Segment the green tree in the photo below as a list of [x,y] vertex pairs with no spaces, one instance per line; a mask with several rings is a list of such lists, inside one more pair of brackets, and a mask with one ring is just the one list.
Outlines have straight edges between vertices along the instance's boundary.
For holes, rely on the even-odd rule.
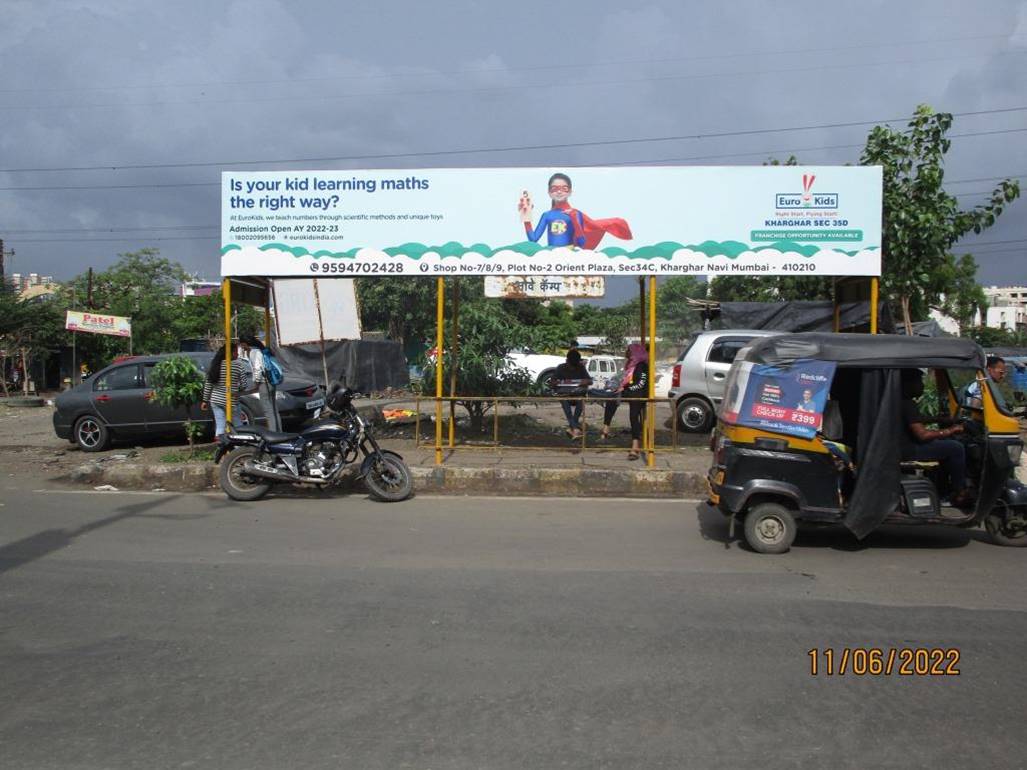
[[202,425],[191,420],[189,416],[191,407],[200,401],[204,387],[204,378],[192,359],[186,356],[174,356],[161,361],[154,367],[150,376],[150,383],[153,387],[155,397],[159,404],[175,409],[182,409],[186,415],[183,424],[192,457],[195,439],[203,432]]
[[971,255],[966,254],[958,258],[950,254],[946,258],[942,268],[943,274],[939,283],[947,288],[940,309],[959,324],[960,335],[965,336],[969,334],[978,313],[984,318],[987,310],[987,299],[983,290],[976,280],[977,264]]
[[[130,317],[132,321],[133,351],[138,354],[159,353],[178,350],[179,338],[176,334],[176,323],[183,309],[183,300],[178,294],[179,285],[190,278],[181,265],[160,256],[157,249],[143,249],[137,252],[122,254],[116,263],[105,270],[93,273],[93,308],[99,312]],[[125,344],[121,339],[100,335],[79,335],[84,359],[95,367],[104,365],[117,355],[125,354]],[[69,305],[77,309],[87,309],[87,277],[84,273],[70,283]]]
[[710,282],[709,298],[718,301],[759,302],[799,301],[808,300],[829,300],[833,298],[832,278],[823,276],[718,276]]
[[[360,310],[362,328],[369,330],[384,330],[390,339],[399,340],[405,344],[434,339],[436,323],[436,278],[419,277],[373,278],[357,278],[355,284]],[[461,290],[469,290],[471,286],[462,284]]]
[[28,392],[29,374],[34,362],[58,351],[66,338],[63,307],[56,298],[46,295],[24,299],[12,287],[5,283],[0,291],[0,346],[3,350],[0,359],[0,378],[3,382],[3,391],[7,394],[6,373],[9,360],[21,367],[24,375],[21,384],[26,394]]
[[964,260],[955,262],[950,251],[957,241],[970,232],[979,233],[992,225],[1007,205],[1019,196],[1019,184],[1008,178],[995,187],[988,202],[968,210],[959,209],[957,198],[944,190],[944,160],[952,141],[946,137],[954,119],[950,113],[935,113],[928,105],[919,105],[906,131],[878,125],[871,131],[860,159],[863,165],[882,165],[884,182],[883,219],[883,286],[886,294],[898,303],[908,333],[913,319],[926,317],[928,308],[940,305],[942,295],[958,294],[960,284],[959,272],[968,266]]
[[[458,395],[491,396],[515,396],[529,394],[534,383],[530,374],[526,369],[509,366],[506,357],[510,351],[521,344],[525,331],[515,320],[495,305],[480,302],[461,307],[458,357]],[[470,415],[472,431],[482,432],[484,416],[492,407],[492,402],[467,399],[456,402]],[[452,369],[452,358],[447,351],[443,356],[443,375],[444,391],[448,392]],[[426,368],[425,391],[433,394],[435,387],[435,366]]]
[[693,276],[673,276],[657,286],[657,335],[669,343],[676,344],[687,338],[689,334],[702,326],[700,311],[688,304],[687,299],[706,299],[707,283]]

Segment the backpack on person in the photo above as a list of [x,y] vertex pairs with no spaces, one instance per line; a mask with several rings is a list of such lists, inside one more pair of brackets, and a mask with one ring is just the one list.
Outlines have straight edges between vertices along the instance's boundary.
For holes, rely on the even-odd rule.
[[284,379],[284,371],[277,359],[273,356],[269,350],[265,348],[262,352],[263,356],[264,379],[272,386],[278,386]]

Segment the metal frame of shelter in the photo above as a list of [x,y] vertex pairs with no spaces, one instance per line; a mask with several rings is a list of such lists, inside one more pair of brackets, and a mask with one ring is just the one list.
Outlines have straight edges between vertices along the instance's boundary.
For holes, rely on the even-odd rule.
[[[655,350],[656,328],[656,276],[648,276],[648,304],[645,277],[639,277],[640,301],[640,342],[647,344],[648,360],[648,391],[646,401],[646,415],[642,435],[642,450],[645,454],[647,466],[655,466]],[[437,277],[437,292],[435,386],[435,465],[441,465],[444,446],[442,433],[443,399],[447,398],[443,393],[443,351],[445,347],[445,278]],[[453,344],[450,351],[454,364],[451,368],[450,393],[448,399],[452,405],[456,396],[459,344],[459,291],[454,294],[453,311]],[[449,423],[452,440],[454,421],[451,416]]]
[[[230,364],[225,368],[226,390],[226,420],[232,421],[231,366],[230,347],[232,343],[231,322],[233,301],[264,308],[265,339],[271,340],[271,321],[270,306],[271,288],[270,277],[225,277],[221,280],[224,311],[226,359]],[[648,348],[648,389],[642,446],[648,468],[655,466],[655,351],[657,303],[656,298],[656,276],[639,277],[640,303],[640,339]],[[834,279],[834,331],[839,332],[841,306],[843,302],[868,301],[870,314],[869,334],[877,334],[878,328],[879,277],[852,276]],[[437,281],[435,408],[435,465],[442,465],[443,443],[442,429],[443,407],[443,352],[445,348],[445,278],[440,276]],[[455,365],[459,351],[459,291],[454,294],[453,313],[453,343],[450,354]],[[458,366],[452,366],[449,401],[456,397],[457,374]],[[451,432],[454,421],[450,420]]]
[[264,327],[266,340],[271,340],[271,321],[270,304],[271,288],[270,279],[266,277],[223,277],[222,282],[222,297],[224,313],[225,359],[228,365],[224,366],[226,398],[226,420],[231,423],[233,402],[232,393],[231,348],[233,344],[231,323],[233,301],[264,308]]

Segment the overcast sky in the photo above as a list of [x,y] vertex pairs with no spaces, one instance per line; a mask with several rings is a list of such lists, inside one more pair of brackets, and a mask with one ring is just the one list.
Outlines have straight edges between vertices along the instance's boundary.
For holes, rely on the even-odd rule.
[[[946,179],[967,207],[981,202],[1000,176],[1027,178],[1027,1],[865,0],[817,4],[806,2],[683,2],[493,3],[474,0],[399,2],[156,0],[1,0],[4,33],[0,37],[0,237],[17,253],[8,272],[52,274],[61,279],[112,263],[120,253],[152,245],[205,278],[218,277],[219,180],[222,169],[273,169],[520,165],[539,166],[630,163],[753,164],[794,153],[803,164],[855,162],[871,123],[907,118],[919,102],[957,114]],[[981,283],[1027,283],[1027,202],[1019,201],[991,229],[975,239]],[[590,143],[689,134],[714,134],[742,129],[767,129],[747,136],[608,144]],[[590,146],[504,151],[495,148],[588,142]],[[806,129],[799,127],[856,122],[868,125]]]

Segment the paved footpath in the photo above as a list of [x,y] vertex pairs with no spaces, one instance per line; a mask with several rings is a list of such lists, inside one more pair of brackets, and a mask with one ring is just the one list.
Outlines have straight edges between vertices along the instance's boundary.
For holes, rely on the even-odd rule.
[[[3,768],[375,768],[1023,767],[1027,742],[1023,716],[1027,598],[1022,588],[1026,552],[987,545],[974,533],[929,528],[881,531],[860,548],[842,531],[803,535],[789,554],[764,558],[728,543],[722,519],[696,502],[418,497],[395,506],[375,503],[360,495],[337,497],[294,493],[251,504],[232,504],[219,494],[101,493],[50,486],[39,476],[0,479],[0,751]],[[811,676],[808,649],[948,647],[959,651],[959,676]]]

